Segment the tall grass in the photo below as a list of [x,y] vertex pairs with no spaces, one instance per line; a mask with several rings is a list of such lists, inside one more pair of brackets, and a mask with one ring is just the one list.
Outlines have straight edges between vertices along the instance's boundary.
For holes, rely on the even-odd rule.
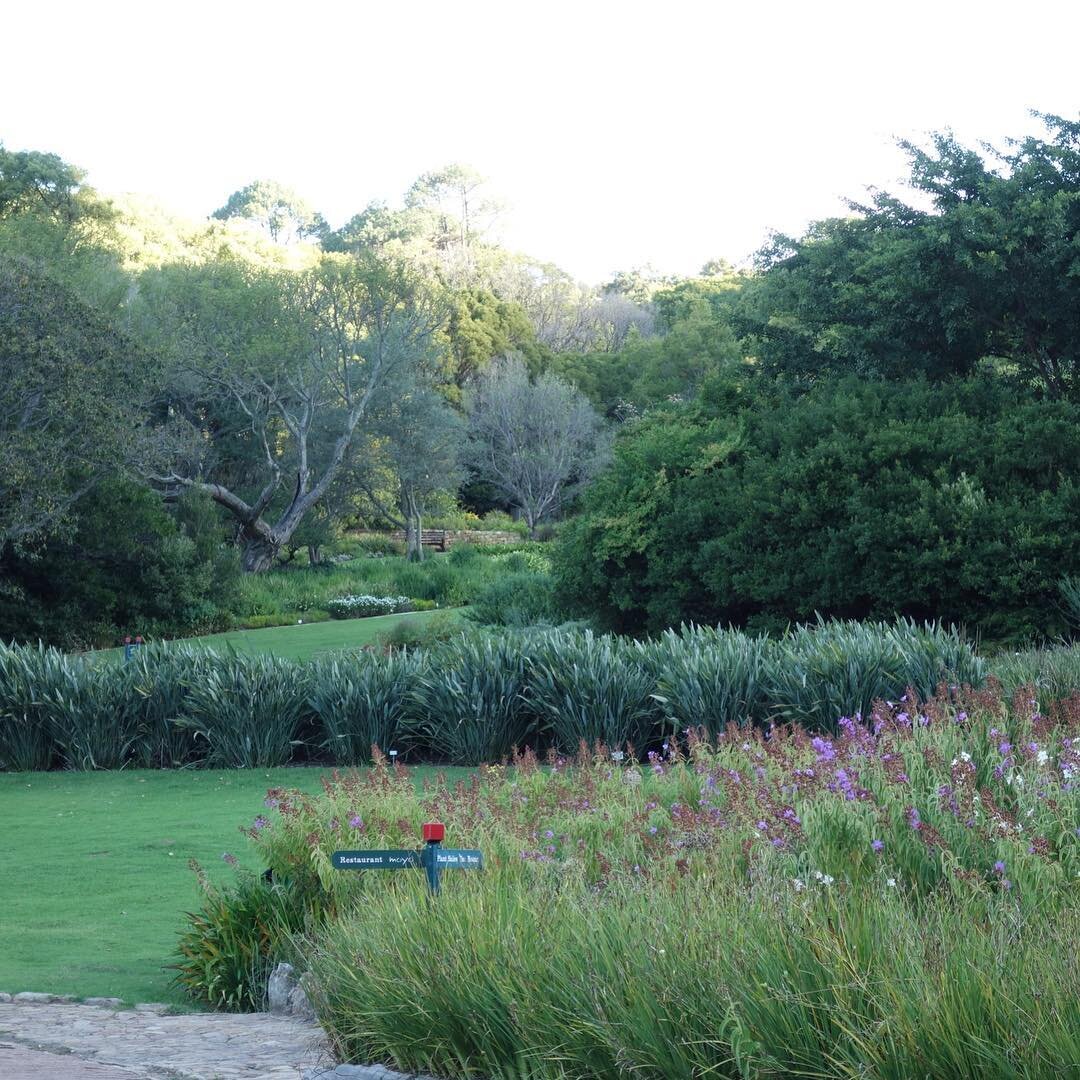
[[198,681],[189,685],[186,713],[179,722],[206,743],[206,761],[212,767],[267,767],[287,764],[302,744],[301,727],[307,711],[309,672],[304,667],[272,656],[235,654],[225,663],[206,665]]
[[1061,697],[1074,692],[1080,692],[1080,645],[1059,645],[1044,648],[997,654],[988,663],[989,670],[1010,693],[1022,686],[1029,685],[1053,697]]
[[196,763],[206,755],[206,745],[198,736],[194,727],[186,722],[191,687],[202,682],[206,671],[221,663],[211,651],[192,646],[152,644],[136,649],[129,662],[111,670],[122,672],[123,708],[136,717],[138,735],[133,754],[133,764],[143,768],[176,768]]
[[555,633],[539,636],[527,661],[527,678],[522,689],[525,704],[536,720],[539,735],[549,737],[562,751],[573,753],[582,741],[590,745],[599,741],[619,750],[629,745],[643,750],[653,740],[659,709],[653,695],[654,681],[650,672],[638,663],[633,644],[608,636],[597,637],[587,631],[581,635]]
[[357,558],[345,563],[311,567],[282,568],[258,575],[246,575],[240,582],[232,610],[237,619],[325,611],[330,601],[344,595],[404,596],[432,601],[444,607],[467,603],[505,570],[491,556],[478,553],[461,556],[452,551],[449,555],[428,558],[423,564],[411,563],[399,556]]
[[523,745],[534,729],[532,718],[522,698],[526,669],[521,637],[470,636],[440,646],[427,653],[414,676],[410,697],[415,717],[414,731],[416,740],[440,758],[456,764],[474,764],[497,761],[508,755],[513,747]]
[[[953,631],[900,622],[894,625],[827,623],[798,628],[777,640],[690,626],[643,644],[573,629],[475,630],[467,634],[445,626],[424,648],[417,664],[387,655],[305,663],[174,646],[145,647],[128,664],[91,664],[47,649],[0,648],[0,764],[45,767],[58,759],[68,768],[112,768],[129,763],[164,766],[286,763],[322,754],[343,765],[364,760],[373,742],[405,740],[416,753],[462,765],[497,761],[517,746],[575,748],[578,741],[632,744],[640,753],[658,747],[670,732],[795,721],[822,731],[834,731],[840,718],[867,714],[877,699],[898,700],[910,688],[925,697],[939,684],[982,684],[987,667]],[[1076,659],[1064,652],[1052,661],[1054,689],[1072,683]]]
[[419,666],[416,655],[399,648],[386,657],[364,654],[346,659],[317,660],[311,667],[309,705],[321,728],[323,747],[335,763],[353,765],[371,762],[373,745],[386,751],[397,746],[407,715],[409,681]]
[[875,700],[899,698],[909,686],[928,697],[943,680],[979,686],[985,678],[987,668],[955,630],[901,619],[892,624],[831,621],[795,627],[779,640],[768,667],[766,693],[773,714],[779,718],[822,728],[834,725],[839,717],[868,714]]
[[767,639],[730,630],[693,627],[684,627],[677,632],[669,630],[657,641],[640,647],[644,664],[655,673],[658,700],[674,730],[680,731],[692,726],[704,728],[710,735],[715,735],[731,724],[741,725],[765,721],[769,711],[766,680],[775,651],[774,644]]
[[0,644],[0,769],[15,771],[47,770],[53,759],[56,749],[45,706],[53,688],[63,685],[68,659],[57,650],[39,645],[35,647],[5,647]]

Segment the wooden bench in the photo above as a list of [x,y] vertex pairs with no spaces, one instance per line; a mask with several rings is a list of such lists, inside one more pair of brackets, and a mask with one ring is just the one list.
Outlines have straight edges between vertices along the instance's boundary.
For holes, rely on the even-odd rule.
[[421,545],[434,548],[442,552],[446,552],[451,545],[451,537],[449,531],[445,530],[426,530],[422,529],[420,535]]
[[[433,548],[441,552],[445,552],[450,548],[452,541],[452,533],[447,530],[430,530],[422,529],[420,533],[421,545]],[[406,534],[404,530],[396,530],[390,534],[395,541],[406,542]]]

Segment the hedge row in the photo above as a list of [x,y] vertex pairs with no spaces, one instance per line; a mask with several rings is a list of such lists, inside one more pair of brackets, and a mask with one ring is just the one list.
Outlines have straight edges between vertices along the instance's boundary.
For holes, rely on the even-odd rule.
[[876,699],[898,699],[909,687],[926,697],[943,681],[981,684],[986,666],[953,630],[901,621],[893,624],[823,623],[797,628],[779,639],[687,626],[644,643],[568,629],[466,634],[428,650],[351,654],[303,663],[267,655],[224,654],[181,644],[144,647],[127,663],[95,663],[44,647],[0,646],[0,768],[12,770],[142,767],[262,767],[314,759],[349,765],[368,761],[373,744],[424,758],[466,765],[500,760],[516,745],[574,750],[582,739],[646,751],[674,730],[791,721],[830,731],[841,716],[867,713]]

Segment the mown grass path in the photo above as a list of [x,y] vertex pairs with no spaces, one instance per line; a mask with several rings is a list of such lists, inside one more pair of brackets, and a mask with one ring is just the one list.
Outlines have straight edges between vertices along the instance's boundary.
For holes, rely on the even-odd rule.
[[[430,611],[352,619],[345,619],[251,630],[239,630],[181,640],[185,643],[202,645],[220,650],[234,649],[239,652],[272,654],[293,659],[306,660],[322,653],[359,648],[376,643],[378,637],[400,623],[422,624],[433,617],[449,614],[456,618],[460,617],[457,609],[440,609]],[[114,649],[100,655],[119,656],[122,650]]]
[[[12,993],[27,990],[84,996],[117,996],[129,1001],[187,1002],[170,984],[173,973],[166,970],[184,912],[197,906],[200,894],[187,860],[199,859],[215,881],[227,881],[234,872],[221,861],[224,852],[234,853],[246,868],[260,870],[240,829],[261,812],[267,787],[286,786],[313,792],[320,789],[325,768],[291,768],[266,770],[130,771],[103,773],[0,773],[0,991]],[[414,770],[418,782],[427,770]]]

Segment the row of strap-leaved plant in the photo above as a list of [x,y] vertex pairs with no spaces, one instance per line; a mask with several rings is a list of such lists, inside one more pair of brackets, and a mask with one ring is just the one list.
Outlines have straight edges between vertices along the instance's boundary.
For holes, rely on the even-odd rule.
[[713,734],[730,725],[798,722],[820,731],[834,730],[839,718],[868,712],[876,699],[898,699],[909,690],[927,697],[942,683],[981,685],[987,666],[954,629],[899,621],[891,623],[818,622],[775,639],[733,631],[688,626],[645,642],[567,629],[467,633],[427,650],[342,654],[303,663],[273,656],[223,653],[183,644],[144,646],[128,662],[97,662],[41,647],[0,646],[0,767],[6,770],[111,769],[126,767],[264,767],[311,760],[351,766],[369,761],[373,744],[407,758],[465,765],[500,761],[516,746],[572,752],[583,741],[645,753],[674,731],[702,728]]

